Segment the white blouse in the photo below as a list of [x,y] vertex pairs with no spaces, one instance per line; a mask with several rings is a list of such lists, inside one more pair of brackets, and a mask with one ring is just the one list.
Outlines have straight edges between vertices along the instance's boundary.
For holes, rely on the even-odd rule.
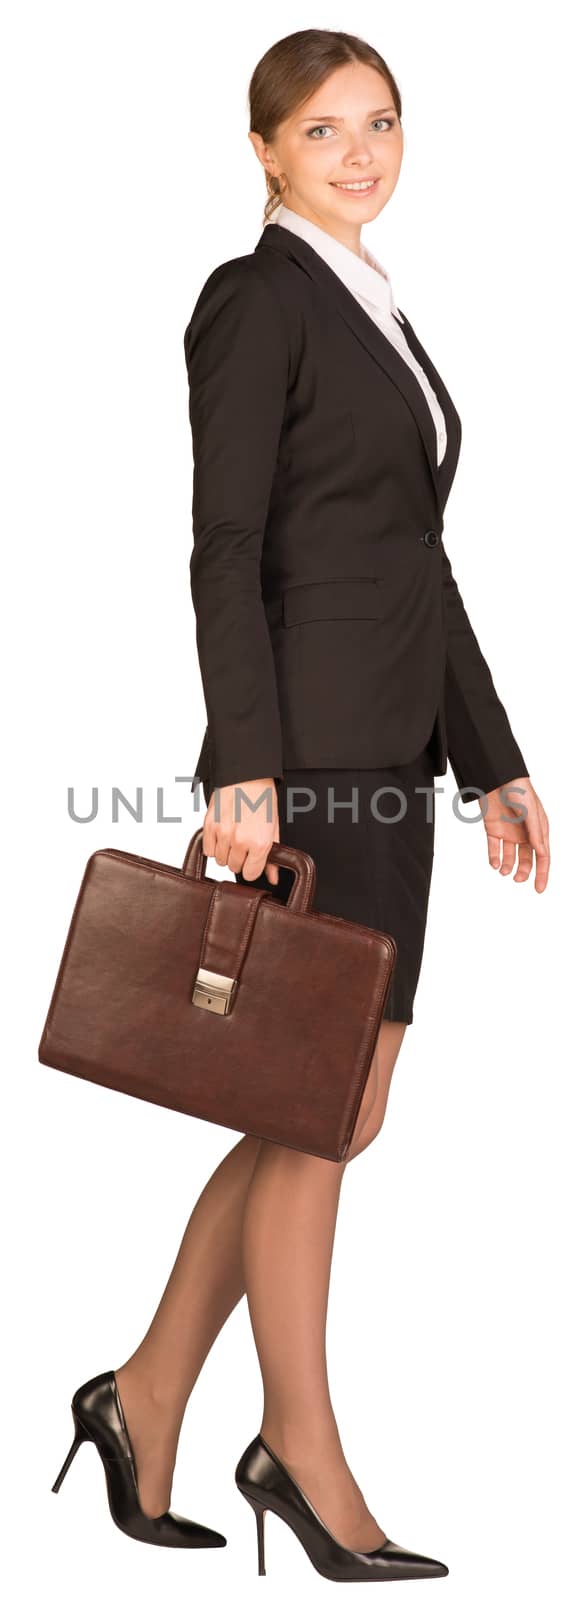
[[430,409],[437,434],[437,465],[441,463],[446,452],[447,438],[444,414],[434,391],[426,374],[409,347],[401,326],[403,319],[396,305],[389,276],[384,267],[362,242],[360,256],[313,222],[280,203],[268,221],[289,228],[307,241],[338,275],[359,303],[398,351],[418,379]]

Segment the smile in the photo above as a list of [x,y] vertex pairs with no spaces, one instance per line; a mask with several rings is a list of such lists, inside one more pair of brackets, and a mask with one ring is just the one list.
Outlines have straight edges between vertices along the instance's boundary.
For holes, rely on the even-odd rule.
[[333,183],[330,185],[346,192],[363,194],[371,192],[375,187],[379,179],[375,179],[352,182]]

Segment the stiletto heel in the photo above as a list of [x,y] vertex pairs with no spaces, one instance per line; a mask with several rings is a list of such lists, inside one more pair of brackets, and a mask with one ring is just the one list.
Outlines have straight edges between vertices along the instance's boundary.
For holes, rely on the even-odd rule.
[[81,1443],[89,1437],[79,1421],[74,1417],[75,1427],[75,1433],[73,1442],[59,1473],[52,1487],[52,1492],[57,1493]]
[[444,1563],[419,1554],[388,1540],[371,1552],[353,1551],[335,1539],[299,1485],[259,1433],[244,1452],[235,1469],[235,1482],[246,1500],[252,1505],[256,1516],[258,1544],[258,1572],[265,1576],[264,1543],[264,1513],[269,1508],[287,1523],[298,1537],[315,1568],[323,1577],[341,1581],[373,1581],[444,1576],[450,1571]]
[[226,1546],[227,1540],[221,1533],[169,1511],[155,1517],[149,1517],[142,1510],[139,1499],[135,1459],[124,1416],[114,1370],[109,1370],[89,1380],[76,1390],[71,1403],[75,1431],[73,1442],[52,1488],[54,1493],[58,1491],[81,1443],[88,1439],[96,1445],[105,1470],[109,1508],[116,1527],[131,1537],[146,1543],[179,1548],[208,1548]]
[[257,1526],[258,1556],[258,1575],[266,1575],[265,1562],[264,1535],[264,1521],[266,1508],[255,1506],[255,1510]]
[[265,1562],[264,1537],[264,1522],[266,1506],[261,1505],[254,1499],[248,1495],[241,1489],[244,1497],[252,1507],[255,1513],[256,1518],[257,1538],[258,1560],[258,1575],[266,1575]]

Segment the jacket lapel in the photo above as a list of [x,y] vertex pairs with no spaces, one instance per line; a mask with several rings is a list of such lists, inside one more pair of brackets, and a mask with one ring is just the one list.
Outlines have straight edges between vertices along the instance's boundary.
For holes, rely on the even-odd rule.
[[265,226],[255,248],[275,248],[294,258],[298,263],[329,296],[331,302],[364,347],[397,386],[413,414],[421,435],[440,516],[447,496],[443,488],[452,481],[459,451],[459,430],[450,424],[457,414],[440,378],[418,340],[403,311],[403,330],[408,344],[432,383],[441,405],[451,411],[451,419],[446,411],[448,442],[441,468],[437,465],[436,431],[430,409],[418,380],[402,357],[335,272],[309,243],[291,230],[275,224]]
[[408,345],[424,370],[434,390],[443,411],[446,425],[447,441],[445,453],[440,466],[436,468],[439,495],[442,507],[445,505],[457,466],[461,445],[461,422],[460,417],[441,376],[418,339],[404,310],[400,308],[403,319],[403,331]]

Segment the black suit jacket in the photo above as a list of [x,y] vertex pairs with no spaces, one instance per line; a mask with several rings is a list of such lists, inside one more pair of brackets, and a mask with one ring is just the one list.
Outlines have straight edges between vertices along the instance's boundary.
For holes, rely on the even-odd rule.
[[448,439],[444,460],[437,468],[435,427],[416,376],[340,279],[308,242],[278,224],[266,225],[253,253],[224,262],[211,273],[201,291],[184,336],[194,460],[193,545],[190,567],[198,655],[208,721],[191,789],[199,777],[218,785],[283,774],[291,768],[379,767],[411,761],[431,739],[436,774],[446,773],[448,756],[459,787],[474,785],[485,792],[528,772],[469,620],[442,541],[443,513],[460,454],[461,426],[455,404],[403,311],[405,338],[429,377],[445,414]]

